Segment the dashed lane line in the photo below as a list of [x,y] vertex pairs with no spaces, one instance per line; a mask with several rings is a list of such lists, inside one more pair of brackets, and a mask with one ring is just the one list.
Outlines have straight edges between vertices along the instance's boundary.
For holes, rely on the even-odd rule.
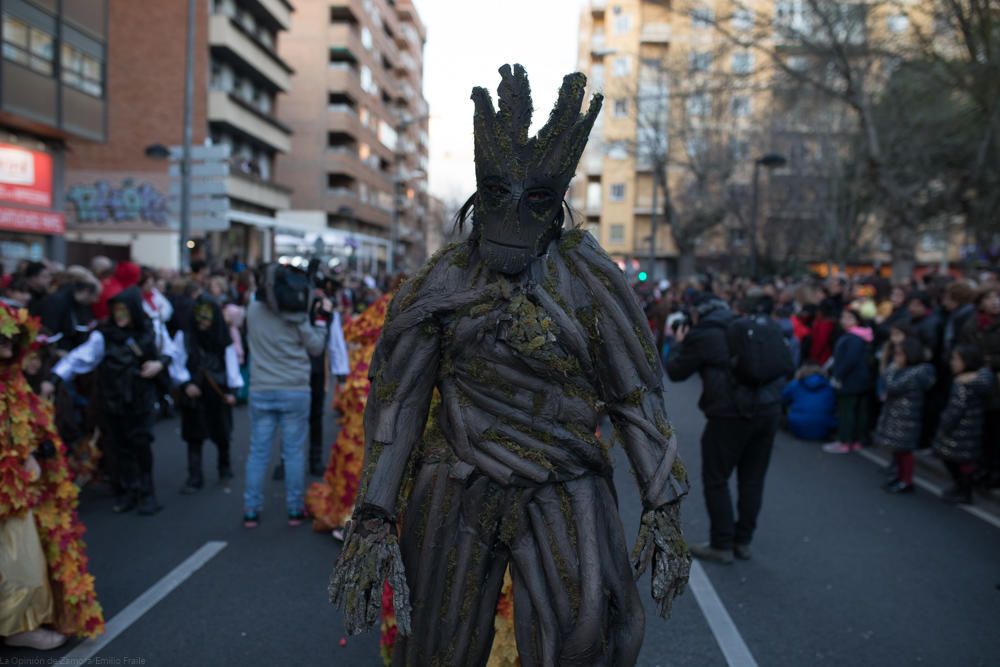
[[96,639],[88,639],[77,646],[54,664],[63,665],[79,665],[86,664],[103,649],[210,560],[226,547],[227,543],[222,541],[208,541],[184,561],[143,593],[106,623],[105,633]]
[[729,667],[757,667],[757,663],[739,632],[701,565],[697,560],[693,560],[690,571],[689,586],[724,656]]

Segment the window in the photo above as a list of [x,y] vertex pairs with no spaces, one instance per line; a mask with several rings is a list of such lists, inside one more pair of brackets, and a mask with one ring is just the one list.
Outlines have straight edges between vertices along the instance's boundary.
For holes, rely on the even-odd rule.
[[610,142],[607,153],[608,159],[619,160],[626,160],[628,157],[628,151],[625,142],[620,141]]
[[54,41],[53,36],[18,19],[4,14],[2,27],[3,35],[3,58],[16,62],[42,74],[53,75]]
[[909,26],[909,19],[907,15],[903,14],[899,14],[897,15],[889,16],[886,21],[888,30],[892,33],[897,34],[905,32]]
[[620,77],[628,76],[630,69],[630,60],[628,56],[619,56],[614,59],[613,64],[613,75]]
[[615,34],[627,34],[631,29],[630,14],[621,13],[614,18],[614,30]]
[[749,158],[750,151],[748,141],[734,138],[730,140],[730,152],[733,162],[741,162]]
[[754,24],[754,15],[752,10],[746,8],[742,8],[735,11],[732,18],[732,24],[734,29],[739,30],[750,30]]
[[705,7],[699,7],[691,10],[691,14],[692,26],[696,28],[701,28],[710,27],[714,21],[714,13],[712,9]]
[[709,113],[711,102],[709,95],[704,93],[700,93],[688,97],[686,101],[686,107],[688,115],[693,116],[703,116]]
[[624,117],[628,116],[628,100],[623,98],[619,98],[614,101],[614,117]]
[[102,63],[96,58],[64,43],[62,47],[62,72],[61,76],[63,84],[99,98],[103,95],[103,78]]
[[708,71],[710,69],[712,61],[712,53],[708,52],[691,52],[689,55],[689,65],[691,71],[700,72]]
[[617,183],[611,185],[610,187],[609,200],[620,202],[625,200],[625,183]]
[[360,72],[360,83],[362,90],[372,95],[378,95],[378,87],[374,80],[371,69],[366,65],[362,65]]
[[596,213],[600,211],[602,197],[601,186],[600,182],[591,182],[587,184],[586,205],[588,210]]
[[704,137],[696,136],[688,139],[685,143],[685,149],[688,157],[693,158],[697,157],[700,155],[704,154],[706,147],[706,142]]
[[736,96],[732,98],[731,104],[732,114],[736,117],[746,117],[750,115],[751,107],[751,103],[749,98],[745,96]]
[[611,224],[609,227],[609,243],[614,244],[624,244],[625,240],[625,228],[624,224]]
[[371,50],[373,45],[372,35],[370,31],[367,27],[363,26],[361,29],[361,42],[363,47],[367,50]]
[[739,51],[732,54],[731,59],[731,69],[734,74],[744,75],[752,73],[753,69],[753,54],[747,51]]

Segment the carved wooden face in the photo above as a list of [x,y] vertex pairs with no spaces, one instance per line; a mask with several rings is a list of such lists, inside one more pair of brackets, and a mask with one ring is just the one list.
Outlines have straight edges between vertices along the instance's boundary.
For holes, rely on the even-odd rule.
[[537,257],[544,253],[549,242],[557,236],[562,224],[562,193],[556,191],[555,185],[541,179],[526,178],[521,180],[500,176],[490,176],[478,191],[475,220],[480,229],[480,253],[485,263],[493,270],[510,275],[520,273]]

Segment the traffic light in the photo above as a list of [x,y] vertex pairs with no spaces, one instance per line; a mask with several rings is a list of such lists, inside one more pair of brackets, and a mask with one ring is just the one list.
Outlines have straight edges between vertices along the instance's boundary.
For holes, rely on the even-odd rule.
[[638,278],[639,282],[645,282],[648,278],[648,273],[644,271],[640,271],[638,274]]

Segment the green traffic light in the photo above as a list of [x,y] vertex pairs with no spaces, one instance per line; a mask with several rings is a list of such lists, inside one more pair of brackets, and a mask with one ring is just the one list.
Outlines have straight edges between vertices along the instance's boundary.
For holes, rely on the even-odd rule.
[[648,276],[647,272],[643,271],[640,271],[638,275],[638,281],[643,282],[647,280]]

